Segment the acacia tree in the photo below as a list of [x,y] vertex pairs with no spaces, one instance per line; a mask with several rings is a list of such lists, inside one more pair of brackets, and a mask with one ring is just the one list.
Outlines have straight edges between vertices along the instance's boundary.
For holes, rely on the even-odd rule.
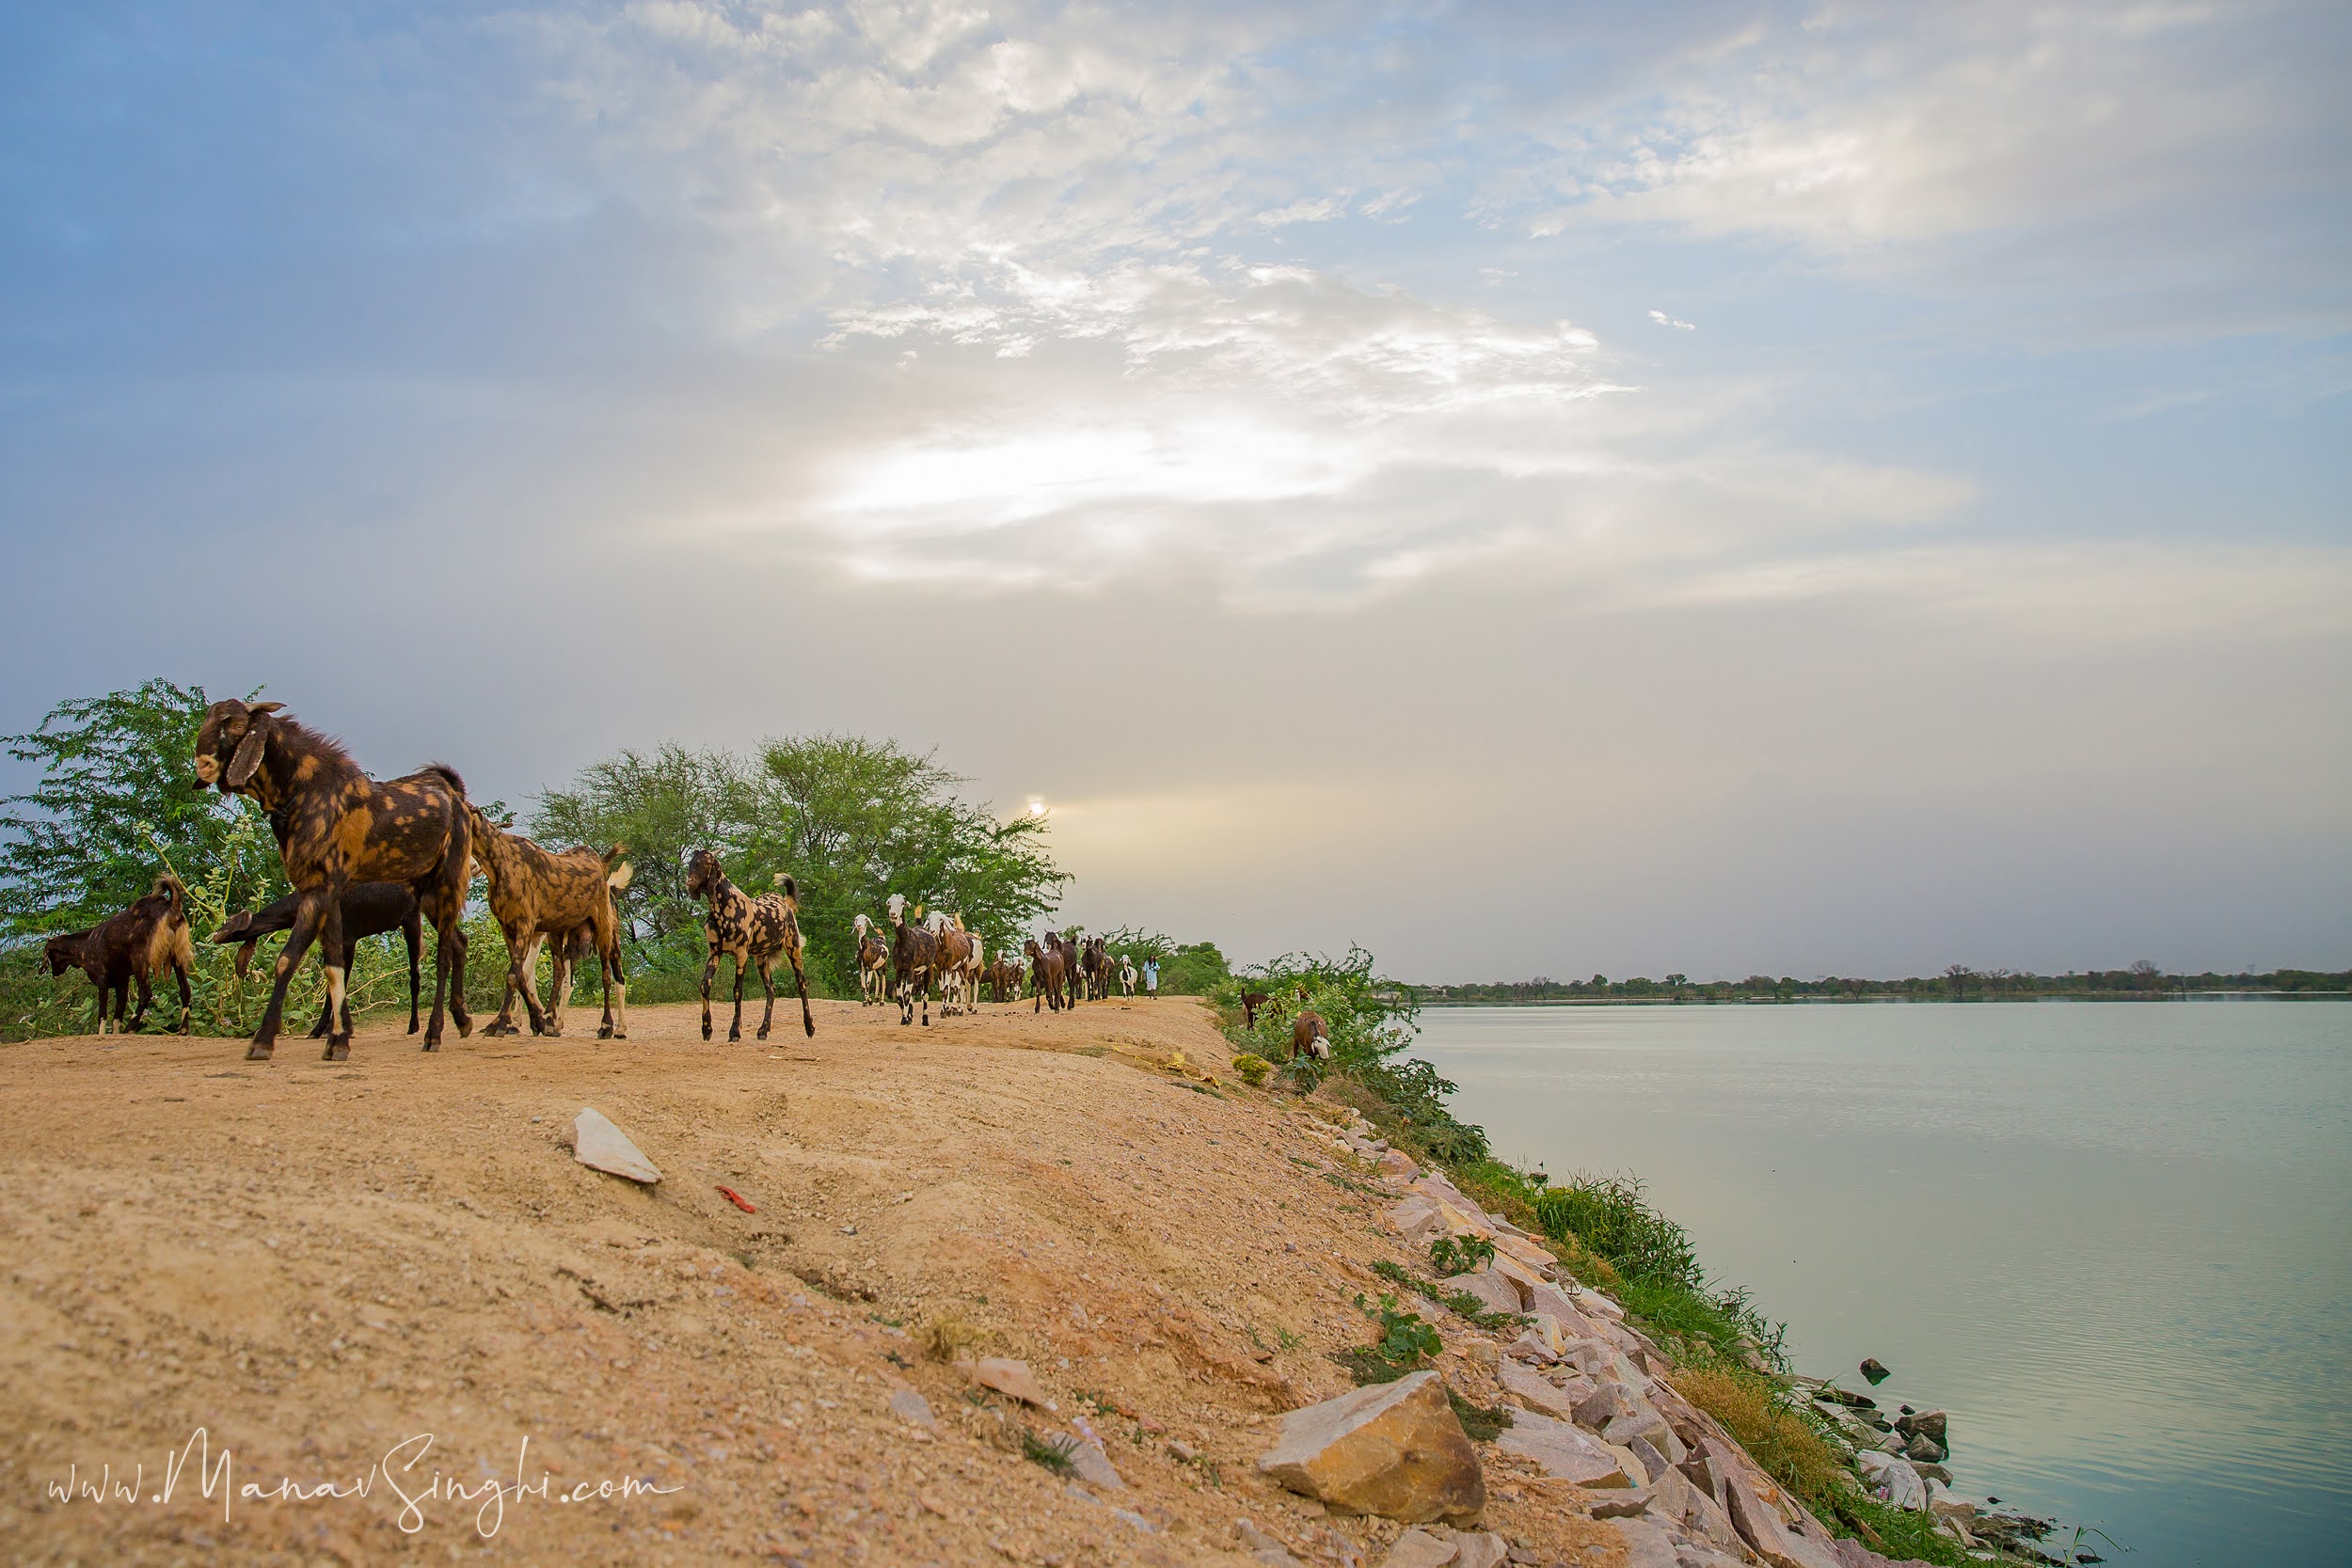
[[659,971],[682,972],[700,965],[702,908],[684,894],[684,858],[697,847],[718,851],[737,885],[756,895],[781,872],[797,879],[811,980],[832,993],[848,994],[855,986],[852,920],[861,911],[881,920],[888,894],[960,914],[997,950],[1030,921],[1056,907],[1068,876],[1057,869],[1045,846],[1046,821],[1027,815],[1000,822],[988,805],[960,799],[963,777],[891,741],[827,735],[770,740],[751,761],[730,752],[665,746],[650,755],[628,751],[582,771],[571,787],[544,794],[532,831],[549,842],[626,843],[635,872],[626,906],[641,961]]
[[0,736],[10,756],[41,769],[33,787],[0,800],[0,927],[10,940],[87,927],[118,911],[148,892],[156,875],[167,867],[190,884],[228,860],[241,861],[240,895],[264,900],[285,891],[281,869],[274,855],[240,856],[255,809],[241,798],[192,791],[194,741],[209,702],[204,689],[153,678],[133,689],[60,702],[29,732]]

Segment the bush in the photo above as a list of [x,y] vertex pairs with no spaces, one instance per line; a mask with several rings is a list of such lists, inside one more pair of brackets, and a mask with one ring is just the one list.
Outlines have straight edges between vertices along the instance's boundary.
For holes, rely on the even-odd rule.
[[1769,1476],[1790,1489],[1826,1518],[1853,1492],[1849,1471],[1836,1450],[1785,1402],[1780,1387],[1767,1377],[1736,1367],[1681,1368],[1671,1373],[1670,1382],[1691,1403],[1717,1419]]
[[1253,1053],[1245,1053],[1234,1057],[1232,1064],[1234,1071],[1251,1087],[1262,1087],[1271,1070],[1271,1064],[1263,1058]]
[[1640,1179],[1629,1176],[1578,1176],[1563,1186],[1549,1186],[1533,1200],[1534,1213],[1545,1233],[1574,1236],[1613,1267],[1626,1281],[1688,1291],[1696,1291],[1704,1280],[1687,1232],[1647,1204]]

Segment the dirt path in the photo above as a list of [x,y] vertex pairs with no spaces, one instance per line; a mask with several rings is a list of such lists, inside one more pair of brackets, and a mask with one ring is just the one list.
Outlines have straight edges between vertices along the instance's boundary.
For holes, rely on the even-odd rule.
[[[694,1007],[638,1008],[628,1042],[469,1039],[428,1058],[390,1027],[365,1028],[343,1065],[292,1038],[271,1065],[246,1065],[236,1041],[90,1037],[0,1047],[8,1201],[0,1213],[0,1556],[11,1561],[869,1562],[1236,1562],[1232,1522],[1248,1516],[1314,1561],[1378,1551],[1394,1527],[1337,1519],[1257,1480],[1276,1413],[1349,1386],[1328,1353],[1371,1338],[1354,1296],[1382,1288],[1366,1264],[1406,1255],[1375,1223],[1382,1188],[1318,1134],[1306,1107],[1227,1083],[1227,1048],[1199,1005],[1172,999],[1092,1005],[1060,1017],[1008,1007],[902,1030],[893,1011],[818,1003],[814,1040],[784,1023],[768,1042],[703,1043]],[[1527,1539],[1535,1561],[1604,1562],[1606,1533],[1491,1471],[1494,1528]],[[923,1354],[922,1329],[945,1318],[979,1335],[978,1352],[1025,1358],[1057,1409],[1026,1410]],[[195,1456],[158,1503],[165,1465],[199,1429],[243,1489],[355,1481],[392,1456],[367,1497],[205,1498]],[[665,1173],[653,1190],[585,1169],[570,1158],[571,1121],[587,1105],[619,1123]],[[1021,1430],[1057,1433],[1081,1421],[1101,1437],[1126,1487],[1088,1492],[1022,1455]],[[48,1483],[122,1481],[142,1465],[138,1501],[56,1501]],[[565,1502],[564,1492],[632,1479],[664,1491]],[[893,1416],[900,1390],[926,1397],[935,1432]],[[1473,1395],[1492,1386],[1452,1350],[1440,1364]],[[491,1477],[532,1490],[471,1497]]]

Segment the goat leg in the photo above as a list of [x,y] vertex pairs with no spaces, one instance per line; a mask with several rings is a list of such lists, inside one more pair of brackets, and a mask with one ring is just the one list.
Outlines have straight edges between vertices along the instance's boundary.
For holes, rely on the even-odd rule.
[[281,1028],[288,986],[317,935],[327,908],[333,905],[337,896],[331,888],[323,884],[304,891],[286,942],[276,963],[271,994],[246,1057],[250,1061],[267,1061],[273,1056],[275,1041]]
[[720,955],[714,947],[707,955],[702,980],[701,993],[702,999],[702,1037],[707,1043],[712,1037],[712,1022],[710,1006],[710,990]]
[[734,972],[733,999],[734,1011],[728,1039],[728,1043],[739,1043],[741,1037],[741,1020],[742,999],[745,977],[746,961],[744,954],[739,953],[735,956]]
[[348,1058],[352,1031],[347,992],[349,951],[344,939],[339,889],[329,895],[324,913],[321,950],[326,957],[327,1006],[332,1022],[323,1060],[340,1062]]
[[775,991],[772,977],[772,958],[764,956],[756,961],[756,970],[766,993],[766,1006],[762,1021],[755,1037],[765,1041],[771,1034],[775,997]]
[[801,951],[796,948],[787,951],[803,1016],[804,1037],[813,1037],[814,1032],[813,1017],[810,1008]]
[[406,1033],[413,1035],[420,1031],[421,958],[422,946],[421,915],[412,909],[404,922],[403,932],[407,949],[411,1001],[411,1009]]

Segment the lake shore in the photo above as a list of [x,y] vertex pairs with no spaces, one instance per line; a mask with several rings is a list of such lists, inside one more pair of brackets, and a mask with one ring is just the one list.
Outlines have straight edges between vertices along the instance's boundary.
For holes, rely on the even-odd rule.
[[[454,1039],[436,1057],[389,1026],[365,1025],[345,1064],[289,1038],[273,1064],[246,1064],[236,1041],[144,1036],[40,1040],[0,1049],[15,1202],[1,1217],[0,1393],[19,1417],[0,1445],[0,1534],[20,1560],[366,1561],[461,1551],[493,1560],[1108,1562],[1360,1561],[1422,1549],[1395,1520],[1344,1513],[1259,1474],[1288,1414],[1355,1386],[1340,1357],[1380,1338],[1367,1307],[1430,1269],[1426,1239],[1399,1218],[1437,1190],[1336,1106],[1245,1089],[1207,1008],[1171,998],[1096,1004],[1058,1016],[1009,1007],[903,1030],[892,1011],[820,1002],[817,1037],[704,1043],[693,1007],[638,1008],[630,1041]],[[1529,1326],[1424,1305],[1437,1372],[1473,1408],[1521,1408],[1617,1379],[1698,1455],[1723,1433],[1677,1401],[1660,1349],[1522,1241],[1523,1271],[1581,1305],[1540,1353],[1511,1353]],[[1489,1441],[1476,1529],[1422,1535],[1469,1562],[1489,1539],[1525,1563],[1613,1564],[1667,1540],[1659,1476],[1578,1485],[1549,1461]],[[572,1158],[573,1119],[588,1105],[611,1118],[663,1172],[652,1188],[590,1170]],[[1804,1541],[1793,1505],[1741,1455],[1720,1454],[1720,1469]],[[196,1445],[214,1464],[230,1452],[239,1499],[201,1498]],[[139,1479],[103,1502],[50,1492],[130,1471]],[[1510,1232],[1474,1206],[1441,1223],[1462,1234]],[[1029,1384],[984,1373],[977,1356],[1024,1363]],[[168,1500],[154,1500],[172,1454],[185,1459]]]

